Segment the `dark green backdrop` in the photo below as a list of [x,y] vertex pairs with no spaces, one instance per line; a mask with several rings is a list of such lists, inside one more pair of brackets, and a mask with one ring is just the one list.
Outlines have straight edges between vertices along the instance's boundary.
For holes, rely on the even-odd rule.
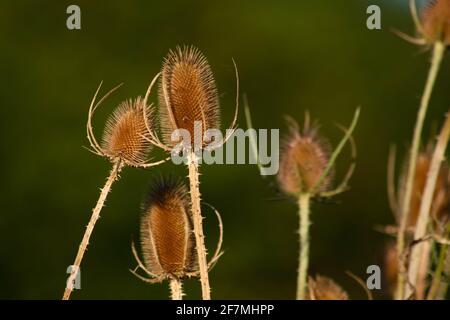
[[[238,63],[242,89],[250,101],[256,128],[285,128],[283,116],[288,114],[302,121],[305,109],[321,121],[323,134],[336,144],[341,135],[333,123],[349,124],[356,106],[361,105],[361,118],[354,135],[358,146],[357,169],[351,183],[352,189],[329,203],[314,203],[312,221],[311,272],[331,276],[347,290],[352,298],[365,298],[363,290],[345,274],[347,270],[364,277],[367,265],[380,264],[385,236],[374,231],[374,225],[394,222],[387,205],[385,172],[388,146],[397,142],[402,155],[410,138],[428,66],[429,52],[404,42],[389,31],[391,27],[414,33],[405,0],[244,1],[79,1],[3,1],[0,5],[0,85],[1,120],[0,298],[58,299],[62,296],[68,265],[72,263],[81,237],[110,166],[106,160],[91,154],[81,147],[87,145],[85,124],[89,103],[99,82],[104,79],[105,89],[123,81],[125,85],[102,106],[95,118],[96,133],[100,138],[106,117],[120,100],[144,94],[150,80],[159,70],[163,56],[177,44],[195,44],[206,54],[214,72],[221,95],[223,123],[231,122],[235,94],[232,58]],[[202,166],[201,186],[204,199],[222,211],[225,228],[225,254],[210,275],[213,298],[234,299],[290,299],[295,297],[297,254],[297,219],[295,203],[286,200],[278,194],[273,178],[261,179],[255,166],[247,165]],[[150,181],[164,172],[186,177],[186,168],[166,164],[154,170],[126,169],[110,195],[96,228],[82,267],[82,290],[74,293],[73,298],[92,299],[164,299],[168,297],[167,284],[149,286],[133,277],[127,269],[135,266],[130,249],[130,239],[138,233],[139,204]],[[431,120],[441,123],[449,104],[450,60],[446,58],[433,97],[425,133],[429,132]],[[66,29],[66,7],[74,2],[82,8],[82,28],[79,32]],[[382,31],[369,31],[366,27],[366,7],[376,3],[382,8]],[[208,244],[212,250],[217,234],[214,216],[208,212],[205,228]],[[199,298],[199,285],[195,279],[186,283],[188,298]],[[242,111],[238,123],[246,127]],[[337,172],[346,165],[346,153]],[[375,297],[386,297],[381,291]]]

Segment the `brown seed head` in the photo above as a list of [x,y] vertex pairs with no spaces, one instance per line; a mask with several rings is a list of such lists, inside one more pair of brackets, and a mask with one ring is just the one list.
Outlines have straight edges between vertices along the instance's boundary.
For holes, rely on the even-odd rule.
[[[311,192],[319,182],[326,169],[329,159],[329,150],[328,143],[318,137],[318,130],[317,126],[310,126],[309,122],[309,118],[307,115],[302,133],[300,133],[298,124],[292,119],[288,119],[290,123],[290,133],[283,143],[280,159],[280,167],[277,179],[282,191],[291,196],[297,196],[301,193]],[[329,188],[332,178],[332,174],[328,174],[321,184],[317,189],[319,191],[324,191]]]
[[331,279],[317,274],[314,280],[311,276],[309,279],[308,289],[309,299],[312,300],[349,300],[347,293],[338,285]]
[[159,91],[160,116],[163,138],[166,144],[172,146],[177,143],[171,141],[171,135],[174,130],[179,129],[185,129],[189,131],[193,146],[194,140],[194,124],[196,121],[201,122],[202,128],[201,134],[203,138],[204,132],[209,129],[219,129],[220,125],[220,118],[219,101],[215,81],[209,65],[206,58],[196,47],[185,47],[182,48],[178,47],[173,51],[171,50],[165,59],[162,68],[162,76]]
[[[408,224],[409,227],[413,227],[416,225],[419,214],[422,198],[433,154],[433,144],[430,143],[427,147],[425,151],[420,152],[417,159],[416,168],[413,185],[410,207],[410,212]],[[437,221],[444,222],[448,221],[450,214],[450,174],[448,164],[443,161],[439,172],[432,205],[432,215]],[[404,186],[406,182],[406,169],[404,169],[400,180],[400,197],[403,197]]]
[[[143,113],[143,100],[139,97],[134,100],[128,100],[121,103],[107,121],[103,137],[103,149],[106,155],[113,161],[119,158],[125,163],[132,166],[137,166],[141,163],[145,162],[147,155],[152,145],[144,137],[148,137],[148,132],[146,128]],[[148,111],[148,123],[152,123],[151,115]]]
[[171,180],[162,180],[152,187],[147,199],[143,205],[143,214],[141,220],[141,242],[145,265],[148,270],[159,278],[172,277],[181,278],[188,272],[196,271],[195,246],[193,240],[193,235],[190,218],[188,190],[182,183]]
[[421,19],[423,34],[428,43],[433,43],[439,41],[443,41],[446,45],[450,45],[450,0],[428,0],[422,12]]

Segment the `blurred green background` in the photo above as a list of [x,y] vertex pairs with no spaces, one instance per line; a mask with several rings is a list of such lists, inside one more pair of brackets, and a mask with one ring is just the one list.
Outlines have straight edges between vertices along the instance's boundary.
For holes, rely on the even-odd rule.
[[[351,183],[352,189],[329,202],[313,204],[311,240],[311,272],[332,277],[347,290],[352,298],[366,298],[363,289],[344,273],[348,270],[365,279],[367,265],[381,264],[386,236],[374,231],[375,225],[393,223],[386,196],[386,163],[389,145],[396,142],[402,157],[412,134],[413,126],[428,67],[429,53],[398,38],[389,29],[396,28],[412,34],[414,30],[407,8],[407,0],[232,1],[3,1],[0,5],[0,65],[1,129],[0,299],[60,299],[65,285],[67,266],[71,264],[101,187],[110,169],[109,162],[86,151],[85,125],[89,103],[100,81],[104,80],[104,91],[121,82],[126,84],[102,105],[94,120],[97,137],[101,137],[105,119],[121,100],[143,94],[169,49],[179,44],[197,45],[208,57],[218,85],[224,124],[231,123],[235,94],[232,58],[237,61],[242,87],[250,102],[255,127],[286,129],[283,116],[288,114],[302,121],[305,110],[320,121],[322,132],[335,146],[342,134],[333,123],[349,124],[356,106],[362,105],[361,118],[354,135],[358,146],[357,168]],[[295,204],[279,194],[273,177],[263,179],[254,165],[216,165],[202,167],[201,186],[204,200],[221,210],[225,226],[224,255],[211,273],[212,296],[218,299],[293,299],[295,295],[298,245],[296,230],[298,222]],[[73,299],[167,299],[168,283],[149,286],[137,279],[127,270],[135,266],[130,247],[130,238],[138,236],[140,204],[151,180],[166,172],[185,178],[186,168],[166,164],[153,170],[125,169],[119,182],[114,185],[82,265],[82,290],[73,293]],[[449,105],[450,62],[446,58],[433,96],[425,130],[427,135],[433,122],[440,124]],[[366,7],[371,4],[380,5],[382,12],[382,31],[369,31],[366,27]],[[82,30],[72,32],[66,28],[66,7],[77,3],[81,8]],[[218,235],[214,214],[205,209],[208,246],[213,250]],[[187,298],[199,298],[199,282],[190,279],[186,284]],[[348,152],[340,159],[337,174],[342,173],[348,163]],[[382,289],[374,293],[376,298],[387,298]],[[245,128],[245,120],[241,111],[238,124]]]

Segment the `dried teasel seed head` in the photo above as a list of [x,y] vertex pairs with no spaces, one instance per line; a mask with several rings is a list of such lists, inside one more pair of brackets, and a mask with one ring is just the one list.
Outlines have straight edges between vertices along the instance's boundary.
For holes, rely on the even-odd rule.
[[145,267],[158,278],[165,278],[169,277],[182,278],[188,272],[196,271],[197,267],[196,260],[195,246],[190,215],[190,210],[188,190],[185,185],[178,181],[169,179],[163,179],[153,185],[143,205],[143,213],[141,218],[140,235]]
[[[318,129],[317,125],[311,126],[309,122],[309,116],[306,115],[303,133],[299,133],[299,127],[295,120],[288,118],[290,133],[283,142],[280,158],[280,166],[277,178],[280,189],[285,193],[291,196],[297,196],[301,193],[305,193],[312,192],[316,187],[325,171],[328,164],[330,152],[329,144],[324,140],[318,136]],[[331,183],[332,177],[332,173],[327,175],[320,185],[316,190],[320,192],[328,189]]]
[[179,129],[185,129],[189,131],[191,138],[191,146],[194,142],[195,122],[201,123],[202,127],[201,136],[207,129],[219,129],[220,125],[220,115],[218,95],[214,78],[211,70],[206,58],[196,47],[178,47],[173,51],[171,50],[163,62],[162,71],[162,76],[159,91],[160,119],[164,142],[171,147],[177,143],[171,141],[171,135],[174,130]]
[[308,289],[308,295],[310,300],[349,300],[347,293],[338,285],[331,279],[320,275],[316,275],[315,279],[311,277],[309,278]]
[[[119,159],[128,165],[137,166],[145,161],[147,155],[151,148],[151,143],[144,137],[148,137],[148,133],[143,115],[143,100],[139,97],[134,100],[126,100],[119,105],[107,121],[103,137],[103,149],[105,154],[113,161]],[[151,112],[147,112],[148,122],[149,124],[153,123]]]
[[[422,197],[431,163],[433,154],[434,145],[433,143],[429,143],[425,150],[420,152],[417,158],[416,169],[414,177],[410,208],[410,212],[408,224],[409,227],[413,227],[416,225],[420,210]],[[450,173],[448,164],[443,162],[440,169],[433,198],[432,210],[431,213],[434,220],[444,223],[448,221],[450,217]],[[405,165],[400,179],[400,189],[399,194],[401,200],[404,195],[405,184],[406,182],[407,165]]]
[[430,43],[434,43],[438,41],[443,41],[446,45],[450,45],[450,0],[428,0],[428,1],[423,9],[421,14],[421,18],[422,30],[424,38]]

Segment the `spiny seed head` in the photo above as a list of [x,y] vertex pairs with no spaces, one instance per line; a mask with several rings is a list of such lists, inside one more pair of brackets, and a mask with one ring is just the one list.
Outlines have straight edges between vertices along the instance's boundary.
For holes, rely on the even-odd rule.
[[421,19],[423,34],[428,43],[434,43],[438,41],[443,41],[446,45],[450,45],[450,0],[428,0],[423,10],[422,9]]
[[[301,193],[305,193],[312,192],[319,182],[326,169],[329,159],[330,149],[328,143],[318,137],[318,129],[317,125],[310,126],[309,118],[307,115],[302,133],[299,132],[299,127],[295,120],[288,117],[290,133],[284,141],[282,147],[280,159],[280,166],[277,178],[281,190],[288,195],[293,196],[297,196]],[[328,174],[317,189],[317,191],[325,191],[329,188],[332,178],[332,174]]]
[[162,76],[159,91],[160,119],[164,142],[168,145],[174,146],[177,143],[171,141],[171,135],[174,130],[179,129],[185,129],[189,131],[191,138],[191,145],[194,145],[194,125],[196,121],[201,123],[202,127],[202,131],[198,133],[203,136],[204,132],[209,129],[219,129],[220,125],[220,115],[218,95],[214,78],[207,60],[203,54],[195,47],[178,47],[173,51],[171,50],[163,62],[162,71]]
[[308,291],[310,300],[349,300],[347,293],[338,285],[331,279],[320,275],[316,275],[315,279],[311,277],[309,279]]
[[[433,144],[429,143],[425,151],[420,152],[417,158],[416,168],[415,172],[412,192],[410,206],[410,212],[408,224],[411,228],[415,226],[419,215],[423,192],[425,187],[433,155]],[[433,198],[431,212],[436,221],[447,222],[450,216],[450,174],[448,164],[444,162],[441,165]],[[400,181],[400,198],[404,196],[404,192],[406,180],[407,167],[405,164]]]
[[190,215],[188,190],[180,181],[163,179],[152,186],[146,200],[143,205],[143,211],[140,230],[141,236],[141,242],[145,266],[148,270],[159,278],[173,277],[182,278],[188,272],[192,272],[197,269],[194,240]]
[[[151,143],[144,137],[148,137],[148,133],[143,114],[143,100],[139,97],[134,100],[126,100],[120,104],[107,121],[103,137],[103,149],[105,153],[112,161],[119,158],[125,163],[132,166],[136,166],[145,161],[147,155],[151,147]],[[149,125],[153,123],[150,111],[147,114]]]

